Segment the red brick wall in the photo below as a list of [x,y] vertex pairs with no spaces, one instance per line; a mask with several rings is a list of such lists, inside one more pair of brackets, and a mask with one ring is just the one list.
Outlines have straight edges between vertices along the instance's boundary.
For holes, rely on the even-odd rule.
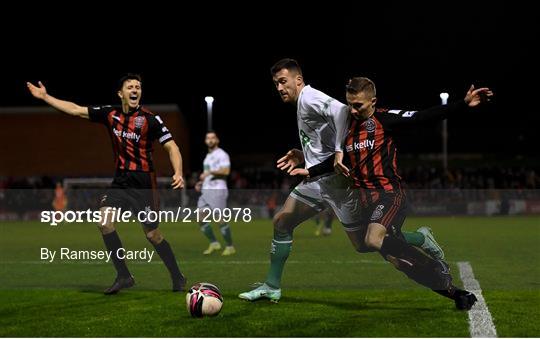
[[[30,176],[39,175],[62,176],[112,176],[114,172],[114,164],[112,146],[108,133],[103,125],[92,123],[87,120],[69,116],[48,108],[1,108],[0,113],[0,176]],[[171,132],[182,153],[185,169],[189,168],[189,139],[188,130],[184,118],[176,105],[149,105],[148,108],[153,112],[160,115]],[[163,149],[159,143],[155,141],[154,148],[154,164],[158,176],[169,176],[172,172],[167,153]]]

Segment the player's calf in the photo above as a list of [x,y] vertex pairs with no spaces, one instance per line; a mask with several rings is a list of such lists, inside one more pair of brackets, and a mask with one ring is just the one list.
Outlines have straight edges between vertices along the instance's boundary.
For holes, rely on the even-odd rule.
[[111,259],[117,274],[117,278],[113,284],[106,292],[106,294],[112,294],[116,293],[121,289],[123,285],[128,285],[130,284],[122,281],[129,278],[133,279],[124,259],[119,256],[118,250],[123,247],[122,242],[115,229],[109,212],[112,207],[103,207],[100,209],[101,213],[101,222],[98,223],[98,227],[108,252],[111,253]]
[[174,291],[181,291],[185,289],[186,280],[180,270],[170,244],[166,241],[161,233],[158,229],[152,229],[146,226],[143,227],[143,228],[147,238],[153,245],[157,253],[160,257],[168,270],[169,271],[173,286],[172,289]]
[[448,265],[442,261],[436,261],[436,265],[432,267],[429,265],[424,267],[412,265],[401,265],[400,270],[404,272],[407,276],[416,282],[426,287],[433,289],[447,289],[451,287],[452,281],[452,277],[450,273]]
[[125,259],[120,257],[118,251],[121,248],[123,248],[121,239],[113,228],[113,231],[109,233],[103,233],[102,237],[108,252],[111,253],[111,257],[113,265],[116,270],[117,276],[115,281],[111,287],[105,291],[105,294],[113,294],[117,293],[120,289],[133,286],[133,284],[127,280],[134,280],[126,264]]
[[452,279],[448,265],[443,261],[439,260],[435,260],[425,255],[421,251],[406,243],[402,240],[396,237],[390,236],[385,236],[380,252],[385,259],[392,262],[397,269],[405,273],[409,278],[422,285],[432,289],[440,290],[450,288]]

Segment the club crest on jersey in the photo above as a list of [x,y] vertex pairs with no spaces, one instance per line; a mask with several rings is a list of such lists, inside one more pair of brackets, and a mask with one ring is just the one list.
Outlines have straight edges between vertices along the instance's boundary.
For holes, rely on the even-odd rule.
[[302,130],[300,130],[300,136],[301,142],[303,147],[310,143],[311,140],[309,136]]
[[373,220],[377,220],[381,218],[383,214],[382,210],[384,209],[384,205],[378,205],[375,210],[372,214],[370,220],[375,221]]
[[142,128],[144,126],[145,122],[146,119],[142,116],[137,116],[134,121],[135,127],[138,128]]
[[371,133],[371,132],[375,131],[376,127],[376,125],[375,121],[371,118],[370,118],[363,123],[363,124],[367,131]]

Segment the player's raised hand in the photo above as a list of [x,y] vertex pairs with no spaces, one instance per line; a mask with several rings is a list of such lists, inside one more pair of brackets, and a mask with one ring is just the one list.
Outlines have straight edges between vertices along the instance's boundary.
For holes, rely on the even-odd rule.
[[27,82],[27,86],[30,92],[35,98],[39,99],[44,100],[47,95],[46,89],[44,85],[40,82],[42,81],[38,81],[38,86],[36,86],[29,82]]
[[178,174],[174,174],[172,178],[172,182],[171,185],[173,189],[180,189],[184,187],[184,180],[182,176]]
[[300,150],[296,149],[291,149],[293,150],[288,151],[286,155],[281,158],[277,161],[277,168],[290,174],[296,166],[297,166],[304,162],[304,159],[303,154]]
[[334,169],[337,174],[341,174],[345,176],[345,177],[349,177],[349,170],[343,163],[343,156],[344,156],[343,152],[335,152],[334,167]]
[[477,89],[475,89],[474,85],[471,85],[464,99],[466,103],[469,107],[474,107],[482,103],[490,101],[494,94],[493,93],[490,89],[485,87]]

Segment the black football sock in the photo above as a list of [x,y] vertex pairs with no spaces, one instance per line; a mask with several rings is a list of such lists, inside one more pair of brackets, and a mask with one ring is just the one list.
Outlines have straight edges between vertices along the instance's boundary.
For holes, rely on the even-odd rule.
[[409,261],[415,261],[410,264],[415,264],[421,267],[434,267],[435,265],[434,260],[428,257],[418,250],[404,241],[396,237],[390,236],[386,236],[383,240],[380,252],[385,258],[389,255]]
[[446,290],[452,279],[446,266],[425,255],[420,251],[402,240],[392,236],[388,236],[384,238],[380,253],[386,260],[388,255],[395,257],[398,265],[398,269],[405,273],[409,278],[426,287],[436,290]]
[[153,244],[156,251],[162,260],[169,271],[170,275],[173,280],[182,279],[183,277],[177,264],[175,256],[168,242],[164,239],[158,244]]
[[119,277],[130,277],[131,275],[128,269],[124,259],[120,259],[118,256],[118,249],[123,247],[120,239],[116,231],[114,231],[111,233],[102,235],[107,251],[111,252],[111,257],[115,268]]

